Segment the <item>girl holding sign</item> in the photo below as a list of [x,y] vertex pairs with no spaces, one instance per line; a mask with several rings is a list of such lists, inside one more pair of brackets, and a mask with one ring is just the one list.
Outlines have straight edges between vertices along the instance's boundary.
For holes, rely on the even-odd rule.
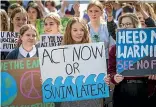
[[27,25],[23,25],[20,30],[19,33],[20,33],[19,40],[22,41],[18,44],[18,48],[15,49],[11,52],[10,52],[6,58],[7,59],[18,59],[30,57],[36,57],[38,56],[38,52],[37,49],[34,44],[36,43],[37,34],[37,30],[36,29],[33,25],[29,24],[25,24]]
[[15,9],[14,9],[12,13],[11,12],[10,21],[10,31],[13,32],[19,32],[22,25],[23,25],[27,24],[28,20],[28,16],[26,11],[23,7],[19,7]]
[[[66,28],[63,40],[63,45],[81,44],[85,43],[89,43],[91,42],[89,33],[86,25],[84,20],[79,20],[81,19],[75,17],[70,20],[69,21]],[[61,104],[61,107],[100,107],[104,106],[102,104],[102,100],[100,99],[94,99],[96,100],[91,100],[79,101],[69,102],[65,102]],[[109,77],[108,77],[106,78],[105,79],[106,83],[108,84]]]
[[[115,87],[113,95],[113,107],[147,107],[148,105],[148,86],[147,81],[148,83],[148,76],[144,77],[143,76],[139,77],[125,77],[119,74],[117,74],[116,69],[116,46],[113,46],[110,51],[109,54],[109,66],[108,71],[111,76],[111,82],[115,84]],[[139,28],[139,20],[135,14],[131,13],[126,13],[119,17],[119,22],[118,20],[119,26],[119,28],[127,29],[132,28]],[[156,77],[150,76],[149,75],[149,79],[156,79]]]

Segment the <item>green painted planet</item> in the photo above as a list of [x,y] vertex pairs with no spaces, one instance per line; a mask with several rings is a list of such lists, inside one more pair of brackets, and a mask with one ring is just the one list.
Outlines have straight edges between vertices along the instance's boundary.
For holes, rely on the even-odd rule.
[[18,91],[16,80],[7,72],[3,72],[2,70],[1,75],[1,90],[2,94],[1,98],[2,96],[1,101],[2,106],[7,106],[11,104],[12,104],[15,99],[17,95],[17,91]]

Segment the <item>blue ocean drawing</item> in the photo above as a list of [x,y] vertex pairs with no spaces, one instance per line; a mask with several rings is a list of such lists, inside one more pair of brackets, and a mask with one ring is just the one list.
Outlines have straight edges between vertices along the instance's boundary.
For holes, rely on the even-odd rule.
[[[104,73],[100,73],[99,75],[94,74],[90,74],[86,79],[85,82],[83,82],[85,77],[84,75],[77,76],[74,83],[72,81],[74,77],[73,76],[69,76],[65,79],[64,83],[62,83],[63,77],[60,76],[55,79],[54,84],[53,83],[51,78],[49,78],[42,84],[43,102],[58,102],[71,101],[82,100],[91,99],[100,98],[109,97],[109,88],[104,81],[104,78],[105,74]],[[96,81],[94,81],[95,77],[97,77]]]

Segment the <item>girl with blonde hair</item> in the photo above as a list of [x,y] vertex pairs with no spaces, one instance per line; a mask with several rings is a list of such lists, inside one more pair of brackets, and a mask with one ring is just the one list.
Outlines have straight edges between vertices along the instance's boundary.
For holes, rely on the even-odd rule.
[[59,15],[56,13],[50,13],[46,16],[45,17],[43,21],[44,21],[44,34],[60,34],[61,33],[60,28],[61,30],[61,24],[60,20],[61,20]]

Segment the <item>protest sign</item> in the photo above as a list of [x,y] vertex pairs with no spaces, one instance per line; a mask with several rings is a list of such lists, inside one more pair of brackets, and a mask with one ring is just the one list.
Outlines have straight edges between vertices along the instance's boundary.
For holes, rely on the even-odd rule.
[[0,35],[1,39],[0,37],[1,45],[1,52],[5,52],[3,51],[8,52],[9,52],[15,48],[18,40],[18,33],[14,32],[0,32]]
[[117,45],[116,49],[117,53],[117,72],[125,76],[143,76],[147,75],[156,74],[156,28],[141,28],[136,29],[119,29],[117,33]]
[[40,42],[41,40],[40,47],[46,47],[59,46],[61,45],[63,39],[63,35],[59,34],[61,35],[53,35],[47,34],[43,34],[39,37],[41,37]]
[[69,101],[82,100],[100,98],[109,96],[109,91],[108,87],[104,81],[104,77],[107,73],[104,43],[97,43],[82,44],[74,45],[68,45],[53,47],[39,48],[39,56],[41,72],[41,75],[43,83],[42,84],[43,102],[53,102],[51,101],[58,102]]
[[4,107],[46,107],[55,107],[55,104],[53,103],[42,103],[42,95],[41,86],[39,61],[38,58],[28,58],[30,59],[12,60],[5,60],[1,61],[1,90],[2,94],[1,99],[1,106]]

